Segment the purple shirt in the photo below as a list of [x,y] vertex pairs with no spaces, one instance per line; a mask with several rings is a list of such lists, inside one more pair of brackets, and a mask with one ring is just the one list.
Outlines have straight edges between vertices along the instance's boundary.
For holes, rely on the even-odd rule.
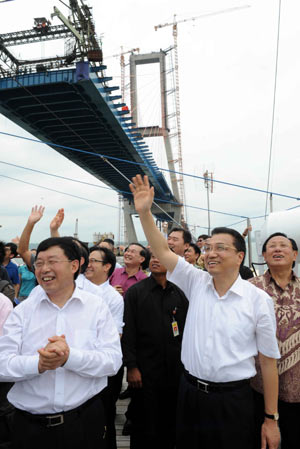
[[130,287],[140,281],[147,278],[148,276],[141,270],[139,270],[136,274],[129,277],[127,273],[125,268],[116,268],[110,278],[110,283],[112,286],[121,285],[121,286],[123,290],[123,296],[125,296],[125,294],[129,287]]

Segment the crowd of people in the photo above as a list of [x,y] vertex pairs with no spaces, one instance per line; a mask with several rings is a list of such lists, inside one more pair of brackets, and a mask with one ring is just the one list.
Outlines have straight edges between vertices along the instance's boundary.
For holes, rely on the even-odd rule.
[[[247,228],[242,235],[234,229],[223,227],[215,228],[210,235],[202,234],[194,243],[189,231],[179,227],[171,229],[166,240],[156,226],[151,213],[154,190],[149,186],[148,179],[137,175],[130,186],[148,246],[132,241],[125,250],[122,264],[117,263],[113,240],[106,239],[89,248],[85,243],[73,237],[60,236],[65,211],[60,208],[50,224],[50,236],[41,242],[35,250],[29,249],[32,230],[43,217],[45,208],[34,206],[20,237],[8,243],[0,243],[0,448],[26,449],[57,448],[117,449],[115,419],[117,398],[130,397],[123,433],[130,436],[130,449],[278,449],[298,449],[300,438],[299,419],[300,409],[300,281],[293,271],[298,252],[296,241],[279,231],[269,236],[263,245],[262,252],[267,266],[264,275],[256,276],[245,264]],[[125,370],[128,388],[121,393]],[[18,255],[24,262],[19,266],[13,261]]]

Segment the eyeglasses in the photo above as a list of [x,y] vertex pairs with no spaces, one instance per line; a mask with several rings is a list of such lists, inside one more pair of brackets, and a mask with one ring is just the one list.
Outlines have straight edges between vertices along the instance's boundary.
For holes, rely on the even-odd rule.
[[40,269],[45,265],[49,266],[51,268],[60,263],[68,262],[72,262],[72,260],[51,260],[53,259],[46,261],[38,260],[33,264],[35,269]]
[[227,251],[228,249],[232,249],[236,251],[238,250],[235,247],[228,245],[220,243],[219,244],[211,245],[204,245],[202,249],[202,250],[204,254],[208,254],[213,251],[219,254],[220,253]]
[[93,263],[91,264],[98,263],[106,263],[102,260],[100,260],[92,258],[90,260],[89,258],[89,263]]

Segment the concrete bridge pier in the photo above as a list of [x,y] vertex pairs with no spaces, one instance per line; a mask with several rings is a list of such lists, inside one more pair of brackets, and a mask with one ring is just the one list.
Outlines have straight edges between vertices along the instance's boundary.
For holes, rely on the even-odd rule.
[[[168,230],[172,230],[172,227],[179,226],[181,218],[181,205],[177,206],[172,204],[166,203],[160,203],[159,205],[163,210],[163,211],[159,209],[156,205],[153,205],[151,210],[153,215],[160,220],[169,222],[168,226]],[[126,229],[127,237],[127,243],[134,242],[138,241],[132,217],[132,215],[137,215],[134,205],[130,200],[124,199],[124,220]],[[164,212],[171,216],[174,220],[173,222]],[[176,221],[178,224],[177,226]]]

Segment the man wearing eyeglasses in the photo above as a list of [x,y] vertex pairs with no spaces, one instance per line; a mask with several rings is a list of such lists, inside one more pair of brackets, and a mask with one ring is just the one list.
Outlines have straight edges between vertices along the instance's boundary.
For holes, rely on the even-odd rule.
[[81,253],[77,244],[69,237],[47,239],[38,246],[35,264],[35,274],[40,285],[38,294],[33,295],[15,308],[6,321],[3,335],[0,339],[0,380],[16,382],[8,394],[8,399],[16,408],[14,423],[13,449],[51,449],[55,448],[78,449],[85,447],[92,449],[106,448],[105,439],[105,420],[100,392],[107,386],[107,376],[114,375],[121,366],[122,357],[118,332],[105,302],[99,297],[76,287],[75,281],[80,269]]
[[[109,283],[109,278],[114,271],[116,262],[116,257],[111,250],[105,247],[94,246],[90,249],[88,265],[84,275],[87,279],[89,284],[96,288],[97,294],[103,297],[107,304],[114,320],[120,336],[122,335],[123,329],[124,299]],[[116,432],[115,427],[116,403],[121,390],[124,370],[122,366],[116,375],[108,378],[108,386],[103,392],[102,399],[103,397],[107,420],[107,449],[116,449]]]
[[203,234],[199,236],[196,243],[197,245],[200,249],[201,250],[203,246],[204,246],[207,239],[209,239],[209,235],[205,234]]
[[189,301],[189,307],[182,344],[182,360],[185,370],[182,379],[179,393],[176,449],[253,449],[254,419],[253,398],[249,380],[256,374],[254,357],[258,352],[261,363],[264,387],[265,419],[262,428],[262,448],[277,449],[280,441],[280,435],[277,423],[278,377],[275,359],[280,358],[275,333],[275,319],[272,301],[267,294],[240,278],[239,269],[245,255],[245,243],[243,238],[237,231],[227,228],[216,228],[204,246],[204,259],[207,272],[199,270],[172,252],[156,226],[150,212],[154,194],[154,188],[149,186],[148,178],[137,175],[129,186],[145,233],[152,250],[168,270],[168,279],[182,289]]

